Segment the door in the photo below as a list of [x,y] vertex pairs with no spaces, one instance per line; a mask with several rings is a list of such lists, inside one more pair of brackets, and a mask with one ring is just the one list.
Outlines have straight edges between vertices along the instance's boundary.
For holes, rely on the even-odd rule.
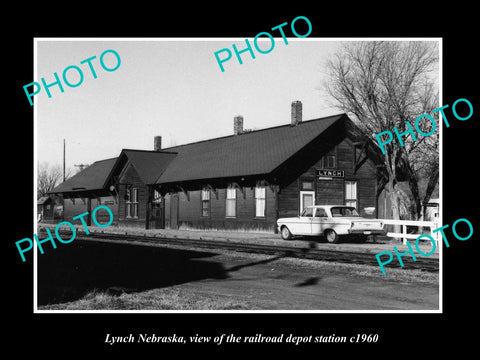
[[311,235],[312,229],[312,223],[314,210],[315,209],[310,207],[305,209],[300,216],[297,223],[295,225],[295,229],[293,232],[294,234],[305,235]]
[[305,207],[313,205],[315,205],[315,192],[313,191],[300,191],[300,209],[299,213],[301,214],[305,208]]
[[171,196],[170,213],[170,228],[173,229],[178,229],[178,223],[179,203],[179,198],[178,194],[174,194]]
[[313,218],[312,219],[312,235],[318,235],[322,234],[325,229],[328,222],[328,217],[326,212],[324,208],[319,207],[318,209],[317,207]]
[[152,224],[154,229],[164,229],[165,225],[164,218],[164,202],[162,201],[153,201],[151,205],[151,215],[150,219],[151,223]]
[[149,207],[147,208],[148,222],[148,228],[159,229],[165,229],[165,213],[164,200],[160,193],[156,190],[153,190],[151,194],[151,199],[149,203]]
[[164,219],[163,202],[161,203],[155,203],[153,206],[154,226],[155,229],[164,229]]

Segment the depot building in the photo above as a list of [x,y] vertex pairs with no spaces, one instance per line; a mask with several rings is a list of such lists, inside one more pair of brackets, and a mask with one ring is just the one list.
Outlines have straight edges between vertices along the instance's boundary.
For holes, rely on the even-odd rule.
[[389,217],[383,185],[386,181],[380,149],[370,138],[364,135],[345,113],[306,121],[302,121],[302,103],[294,100],[291,109],[291,122],[285,125],[252,131],[243,129],[243,116],[234,117],[232,135],[162,149],[161,136],[154,136],[154,149],[150,151],[129,149],[123,149],[118,157],[98,161],[56,187],[51,193],[64,197],[64,221],[100,205],[108,206],[114,215],[114,224],[152,229],[179,229],[257,231],[276,232],[276,220],[281,217],[297,216],[306,206],[316,204],[343,204],[356,207],[362,217]]

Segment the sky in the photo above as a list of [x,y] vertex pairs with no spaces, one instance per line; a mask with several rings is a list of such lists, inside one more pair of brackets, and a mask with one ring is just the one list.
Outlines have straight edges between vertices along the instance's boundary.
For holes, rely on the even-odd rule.
[[[300,100],[303,105],[303,119],[307,120],[338,113],[322,89],[324,78],[323,66],[326,58],[337,48],[338,42],[312,38],[288,38],[288,45],[281,38],[275,38],[275,46],[269,54],[261,54],[254,49],[255,59],[247,52],[241,55],[244,64],[239,63],[234,54],[231,59],[223,64],[225,71],[221,71],[214,56],[215,52],[225,48],[232,50],[232,43],[240,50],[245,47],[245,38],[217,39],[98,39],[37,39],[36,70],[34,81],[41,83],[43,77],[48,85],[55,81],[54,72],[58,74],[64,89],[63,94],[57,85],[50,86],[51,98],[48,97],[44,88],[35,96],[37,161],[57,165],[63,163],[63,138],[66,142],[66,167],[75,170],[74,165],[91,164],[95,161],[118,156],[123,148],[153,150],[153,140],[156,135],[162,136],[162,148],[233,134],[233,117],[243,115],[245,129],[260,129],[290,123],[291,101]],[[78,87],[67,87],[62,78],[63,70],[70,65],[78,66],[85,77]],[[109,72],[100,67],[100,55],[107,50],[115,50],[122,60],[117,70]],[[118,61],[111,52],[104,55],[105,67],[114,68]],[[72,69],[67,71],[67,79],[73,84],[80,82],[79,74]],[[95,80],[87,64],[80,61],[96,56],[91,62],[97,76]],[[258,42],[261,49],[267,49],[271,44],[267,37],[264,43]]]

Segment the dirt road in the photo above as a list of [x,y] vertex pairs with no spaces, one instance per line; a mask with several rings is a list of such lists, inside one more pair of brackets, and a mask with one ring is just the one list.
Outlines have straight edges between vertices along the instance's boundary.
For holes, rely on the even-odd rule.
[[277,256],[256,256],[255,260],[237,255],[227,255],[223,254],[211,259],[221,263],[229,275],[224,279],[204,279],[175,286],[203,295],[207,294],[229,296],[238,301],[253,302],[258,310],[400,310],[439,310],[439,290],[437,283],[386,281],[381,276],[352,276],[352,269],[342,264],[324,263],[320,264],[314,261],[284,258]]

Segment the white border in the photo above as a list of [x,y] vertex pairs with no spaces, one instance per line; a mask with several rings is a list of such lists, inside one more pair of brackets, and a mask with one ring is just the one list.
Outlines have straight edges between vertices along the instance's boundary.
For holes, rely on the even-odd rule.
[[[33,228],[35,232],[34,231],[34,235],[38,233],[38,224],[37,220],[38,216],[37,209],[37,197],[38,169],[37,146],[38,142],[37,135],[38,125],[37,127],[38,115],[38,110],[37,106],[38,97],[32,101],[34,101],[33,109],[34,117],[34,162],[33,166],[34,172],[34,181],[33,185],[34,191],[34,216],[33,220],[34,224]],[[37,249],[38,246],[33,245],[33,266],[34,274],[33,272],[34,280],[33,295],[34,313],[43,312],[38,309],[38,300],[37,295],[38,291],[37,282],[38,277],[37,272],[37,256],[38,258]],[[38,55],[37,50],[37,42],[35,38],[34,41],[34,79],[38,79],[38,74],[37,59]],[[35,243],[35,238],[31,240]]]
[[[439,259],[439,310],[433,310],[38,310],[37,300],[37,246],[33,246],[33,261],[34,271],[33,302],[35,314],[55,313],[84,314],[90,313],[121,314],[147,314],[158,313],[169,314],[173,313],[188,314],[233,314],[252,314],[313,314],[334,313],[338,314],[393,313],[436,314],[443,313],[443,247],[440,242]],[[385,37],[339,38],[335,37],[323,38],[308,37],[302,38],[293,38],[287,37],[287,41],[333,41],[337,42],[352,41],[437,41],[439,45],[439,106],[443,105],[443,37]],[[119,41],[150,41],[173,41],[177,42],[190,41],[242,41],[246,39],[241,37],[187,38],[92,38],[88,37],[72,38],[44,37],[33,38],[34,42],[34,79],[38,79],[37,64],[37,43],[43,41],[93,41],[108,41],[112,42]],[[34,101],[34,182],[34,223],[35,235],[37,232],[37,167],[37,105],[40,98],[36,97]],[[440,174],[439,181],[440,221],[439,226],[443,226],[443,126],[440,126],[439,155],[440,159],[439,168]],[[274,37],[275,41],[283,39],[280,37]],[[265,37],[258,40],[266,41]]]

